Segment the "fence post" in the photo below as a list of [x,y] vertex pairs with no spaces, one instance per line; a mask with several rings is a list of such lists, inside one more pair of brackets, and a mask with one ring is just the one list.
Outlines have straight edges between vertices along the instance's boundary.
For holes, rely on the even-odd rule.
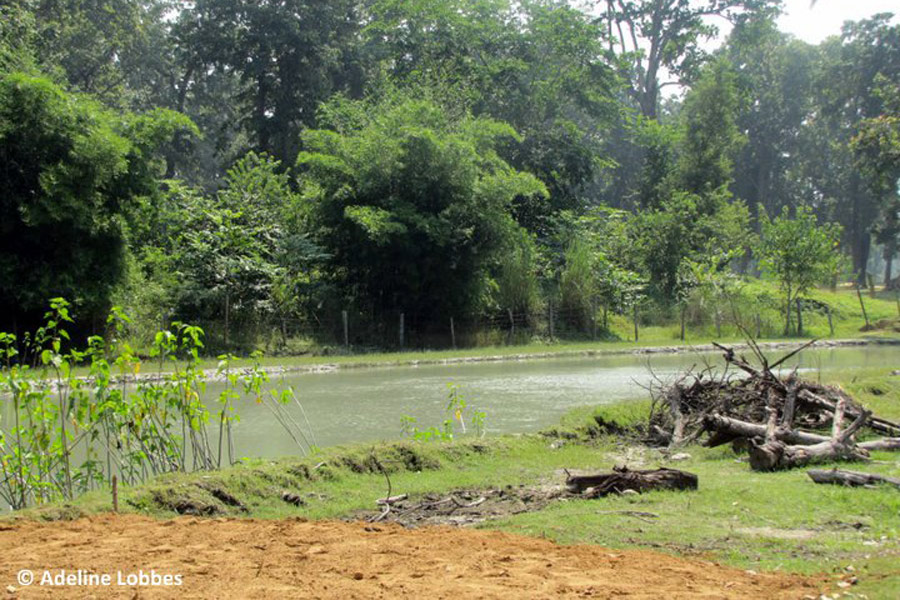
[[680,322],[680,339],[682,342],[685,341],[686,329],[686,305],[682,305],[681,309]]
[[405,316],[403,312],[400,313],[399,328],[399,345],[401,349],[404,347],[404,337],[405,331],[404,333],[405,323]]
[[456,342],[454,322],[454,319],[451,315],[450,320],[450,328],[452,347],[454,349],[456,349]]
[[515,325],[513,312],[512,308],[508,308],[507,310],[509,318],[510,324],[510,328],[507,341],[507,345],[511,345],[513,338],[515,330]]
[[869,321],[861,292],[861,288],[859,284],[857,284],[857,291],[858,297],[861,307],[862,312],[864,317],[866,329],[868,330],[869,326]]
[[830,330],[830,334],[832,338],[834,335],[834,329],[831,310],[829,305],[826,305],[826,312],[828,320]]
[[348,313],[345,309],[342,312],[343,333],[344,341],[344,346],[349,348],[349,338],[348,317]]
[[756,335],[756,339],[759,339],[761,336],[761,318],[759,313],[757,312],[755,315]]

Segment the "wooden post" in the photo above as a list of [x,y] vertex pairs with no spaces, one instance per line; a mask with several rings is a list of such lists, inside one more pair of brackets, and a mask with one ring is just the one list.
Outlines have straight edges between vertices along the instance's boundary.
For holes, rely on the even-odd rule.
[[830,334],[833,338],[834,334],[834,329],[832,315],[831,310],[829,305],[826,305],[826,312],[828,320],[830,330]]
[[345,309],[342,313],[343,331],[344,343],[345,347],[349,348],[349,338],[348,317],[348,313]]
[[112,491],[112,495],[113,511],[117,513],[119,512],[118,497],[117,480],[117,476],[113,473],[111,480]]
[[760,314],[757,312],[755,316],[756,334],[756,339],[762,338],[761,337],[761,321]]
[[512,308],[508,308],[507,310],[510,323],[510,327],[507,341],[507,345],[511,345],[514,334],[515,328],[514,316]]
[[638,307],[636,302],[633,306],[633,312],[634,330],[635,342],[639,341],[638,315]]
[[404,333],[405,323],[405,315],[402,311],[400,314],[399,327],[399,343],[401,350],[404,346],[404,337],[405,331]]
[[686,305],[683,304],[681,308],[680,321],[680,339],[682,342],[685,341],[686,325]]
[[456,350],[456,341],[455,332],[454,319],[451,315],[450,320],[450,328],[452,348]]
[[861,307],[865,322],[865,325],[868,330],[869,327],[869,322],[862,295],[861,292],[861,288],[859,284],[857,284],[857,291],[858,297]]
[[795,299],[798,328],[798,336],[803,336],[803,326],[801,306],[801,301],[800,297]]

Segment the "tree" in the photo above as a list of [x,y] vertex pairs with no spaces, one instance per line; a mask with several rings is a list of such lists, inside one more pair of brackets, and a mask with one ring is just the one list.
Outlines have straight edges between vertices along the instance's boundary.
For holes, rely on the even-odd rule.
[[[626,66],[625,80],[631,82],[630,92],[642,115],[649,118],[657,118],[661,89],[666,86],[682,84],[691,79],[694,71],[702,62],[704,55],[698,43],[715,37],[719,29],[710,21],[717,17],[735,24],[754,15],[774,12],[779,4],[773,0],[704,0],[697,2],[686,0],[606,0],[597,3],[607,26],[611,49],[613,38],[617,40],[623,62]],[[670,73],[674,80],[659,82],[662,71]]]
[[174,33],[179,41],[178,52],[185,64],[183,89],[187,89],[191,81],[207,76],[209,71],[238,74],[242,86],[226,101],[239,107],[237,114],[240,124],[251,137],[252,148],[260,152],[266,152],[283,161],[294,161],[298,147],[299,133],[303,126],[313,126],[317,105],[339,91],[360,94],[364,80],[365,66],[359,55],[359,33],[363,19],[358,1],[347,0],[304,2],[300,0],[275,1],[229,0],[201,0],[180,14]]
[[815,65],[815,48],[778,31],[772,19],[752,19],[734,28],[723,51],[734,66],[739,102],[737,123],[740,130],[746,132],[747,143],[742,146],[735,161],[734,182],[731,188],[736,197],[743,199],[753,211],[760,204],[771,214],[780,212],[782,206],[795,204],[798,194],[796,173],[798,163],[807,150],[802,147],[804,124],[813,107],[813,76]]
[[892,266],[900,235],[900,83],[891,86],[882,77],[880,91],[880,96],[884,99],[885,107],[884,113],[876,117],[865,120],[860,124],[859,133],[851,140],[851,145],[856,155],[856,161],[867,177],[868,185],[879,201],[879,218],[874,229],[877,242],[884,245],[885,272],[885,285],[889,287],[893,286]]
[[[279,163],[270,157],[250,152],[226,172],[224,188],[215,194],[208,194],[175,181],[169,182],[167,194],[157,206],[147,208],[144,214],[147,225],[136,248],[145,281],[160,283],[165,290],[155,310],[178,320],[221,324],[221,328],[207,327],[213,345],[230,349],[246,341],[248,330],[277,312],[275,285],[282,281],[283,269],[279,261],[286,236],[283,218],[295,201],[295,195]],[[169,277],[169,273],[178,273],[178,278]]]
[[821,45],[815,80],[817,100],[804,131],[804,149],[798,156],[804,197],[809,204],[843,226],[845,248],[849,249],[858,283],[865,285],[873,228],[879,217],[879,198],[867,183],[857,165],[850,143],[864,120],[879,116],[883,110],[883,101],[875,92],[881,79],[895,83],[900,81],[900,26],[891,24],[890,15],[882,14],[863,21],[845,23],[841,37],[830,38]]
[[764,210],[760,209],[762,232],[756,251],[762,270],[777,279],[785,299],[785,335],[791,334],[791,315],[793,303],[807,293],[814,286],[832,275],[839,261],[840,226],[833,223],[819,225],[815,215],[808,206],[797,206],[796,215],[792,218],[786,206],[774,220],[770,220]]
[[681,115],[684,131],[678,168],[679,187],[700,196],[710,196],[718,190],[725,189],[731,183],[734,157],[746,140],[736,124],[738,105],[735,80],[731,64],[721,58],[705,68],[699,80],[685,99]]
[[485,116],[508,123],[522,136],[518,141],[509,140],[498,150],[513,167],[533,173],[549,187],[550,200],[531,204],[520,198],[514,208],[518,222],[544,235],[550,213],[564,209],[580,209],[591,201],[586,190],[609,164],[601,149],[606,134],[618,116],[615,93],[619,86],[603,43],[604,31],[585,14],[561,1],[542,0],[514,3],[504,0],[442,0],[414,1],[381,0],[372,4],[373,20],[365,29],[369,45],[396,85],[440,90],[440,94],[477,116]]
[[303,145],[308,149],[299,155],[297,165],[301,172],[301,189],[310,214],[311,230],[331,258],[330,266],[344,298],[379,320],[400,310],[410,317],[407,323],[430,323],[454,315],[470,315],[482,309],[487,295],[489,270],[515,242],[518,228],[509,213],[514,197],[546,194],[546,189],[534,176],[514,170],[498,156],[495,149],[500,139],[517,135],[509,126],[491,120],[463,115],[455,118],[431,100],[413,100],[402,94],[392,94],[374,102],[335,101],[322,109],[321,129],[306,132]]
[[14,322],[40,316],[48,298],[65,296],[90,314],[105,313],[110,292],[122,275],[126,248],[126,214],[136,206],[139,196],[151,197],[155,189],[154,152],[165,136],[144,135],[192,128],[186,119],[163,112],[148,116],[114,115],[81,96],[69,93],[45,79],[13,73],[0,80],[0,286],[0,315]]

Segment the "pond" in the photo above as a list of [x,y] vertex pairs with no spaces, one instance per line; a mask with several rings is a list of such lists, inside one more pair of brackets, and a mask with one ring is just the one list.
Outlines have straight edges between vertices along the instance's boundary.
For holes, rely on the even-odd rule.
[[[623,400],[647,397],[642,386],[651,382],[651,371],[664,380],[694,365],[723,364],[719,354],[679,354],[624,355],[404,367],[339,370],[335,372],[296,374],[273,379],[272,385],[292,385],[303,406],[319,447],[349,443],[396,439],[401,436],[401,416],[416,417],[420,429],[440,425],[446,417],[449,383],[455,383],[469,407],[485,412],[487,433],[533,432],[556,423],[562,415],[574,407],[614,403]],[[280,426],[269,409],[248,399],[237,402],[241,420],[235,431],[236,457],[272,457],[296,454],[299,449]],[[807,350],[784,366],[808,371],[806,377],[815,378],[818,372],[841,368],[900,366],[900,348],[888,346],[859,347]],[[221,384],[210,384],[207,393],[212,411]],[[291,408],[299,422],[303,417],[295,406]],[[773,351],[769,356],[780,356],[788,351]]]

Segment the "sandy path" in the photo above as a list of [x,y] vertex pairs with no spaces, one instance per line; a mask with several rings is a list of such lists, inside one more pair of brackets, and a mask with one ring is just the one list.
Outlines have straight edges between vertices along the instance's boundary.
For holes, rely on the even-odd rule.
[[[0,593],[19,598],[49,597],[150,598],[527,598],[589,597],[680,598],[799,598],[816,592],[817,582],[782,574],[753,574],[705,562],[640,551],[615,551],[593,546],[560,546],[548,541],[489,531],[445,528],[403,529],[394,525],[371,525],[339,522],[265,521],[181,518],[164,522],[141,517],[106,515],[72,522],[0,524]],[[54,576],[64,569],[74,574],[78,570],[112,576],[111,586],[74,587],[22,586],[15,581],[20,569],[30,569],[40,581],[45,568]],[[140,570],[184,578],[181,587],[116,586],[117,571],[136,574]]]

